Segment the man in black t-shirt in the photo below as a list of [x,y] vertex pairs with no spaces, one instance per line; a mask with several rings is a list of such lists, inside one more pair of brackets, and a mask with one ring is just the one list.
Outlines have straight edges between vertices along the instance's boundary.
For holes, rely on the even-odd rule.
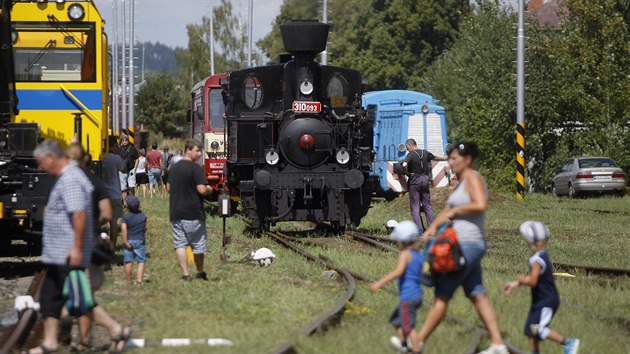
[[205,224],[204,197],[212,193],[212,189],[208,184],[202,167],[195,162],[201,157],[201,145],[189,138],[185,143],[184,158],[172,167],[166,190],[170,193],[169,213],[173,236],[175,253],[182,272],[182,280],[191,280],[187,262],[186,246],[191,246],[197,271],[195,278],[208,280],[203,268],[204,255],[207,251],[207,232]]
[[434,221],[434,215],[432,208],[429,188],[431,168],[432,170],[431,160],[438,160],[445,161],[447,158],[443,156],[435,156],[427,150],[417,148],[417,142],[413,139],[409,139],[405,142],[408,153],[402,163],[403,168],[406,168],[409,175],[408,182],[408,186],[411,214],[414,222],[422,233],[424,229],[420,213],[421,211],[421,205],[425,212],[427,223],[427,227]]
[[121,187],[122,193],[121,200],[125,201],[127,193],[128,194],[134,195],[136,185],[135,166],[135,161],[139,158],[139,154],[137,150],[134,145],[129,142],[129,137],[125,135],[121,135],[121,145],[119,151],[120,156],[122,157],[126,165],[127,169],[126,173],[121,172]]

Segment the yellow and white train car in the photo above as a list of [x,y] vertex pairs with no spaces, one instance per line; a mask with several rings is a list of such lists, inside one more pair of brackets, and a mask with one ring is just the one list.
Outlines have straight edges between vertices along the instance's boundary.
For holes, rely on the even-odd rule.
[[86,150],[90,152],[95,161],[100,161],[102,156],[107,152],[109,111],[108,45],[104,28],[105,22],[92,0],[64,1],[30,0],[32,1],[15,1],[11,11],[16,85],[19,113],[15,118],[15,122],[26,122],[40,124],[40,138],[53,138],[65,145],[76,135]]

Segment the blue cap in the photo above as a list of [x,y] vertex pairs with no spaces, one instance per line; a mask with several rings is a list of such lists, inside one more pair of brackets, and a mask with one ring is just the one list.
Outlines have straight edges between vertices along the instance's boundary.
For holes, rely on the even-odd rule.
[[127,208],[132,211],[137,211],[139,207],[140,203],[139,199],[136,196],[130,195],[126,197],[126,200]]

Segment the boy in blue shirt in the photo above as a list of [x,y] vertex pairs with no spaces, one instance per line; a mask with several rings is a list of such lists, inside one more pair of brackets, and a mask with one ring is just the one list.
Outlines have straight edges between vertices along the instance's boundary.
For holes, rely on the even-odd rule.
[[397,224],[390,236],[399,243],[400,251],[396,268],[391,272],[369,286],[369,290],[374,292],[392,280],[398,279],[399,295],[400,302],[392,314],[389,322],[396,328],[398,336],[393,336],[391,340],[392,344],[397,347],[400,353],[405,353],[410,349],[414,352],[418,352],[420,348],[409,348],[407,343],[416,343],[415,322],[417,309],[421,306],[423,293],[421,285],[422,267],[424,260],[424,254],[419,251],[417,241],[420,233],[416,223],[406,220]]
[[541,222],[527,221],[520,225],[520,232],[526,240],[534,255],[529,258],[529,266],[530,270],[528,275],[519,277],[516,281],[508,282],[503,289],[506,295],[510,294],[517,286],[523,285],[531,287],[532,303],[525,326],[525,333],[529,338],[529,344],[532,354],[539,354],[539,341],[549,339],[562,345],[564,354],[577,354],[579,349],[580,341],[574,338],[567,338],[548,327],[560,304],[560,300],[553,274],[552,262],[545,248],[549,235],[548,227]]
[[126,202],[129,212],[121,218],[121,232],[123,240],[123,256],[126,278],[129,283],[132,283],[131,277],[132,275],[132,262],[138,263],[137,276],[137,284],[143,283],[143,277],[146,259],[146,245],[145,236],[147,228],[147,219],[145,214],[139,209],[140,203],[138,198],[132,195],[126,196]]

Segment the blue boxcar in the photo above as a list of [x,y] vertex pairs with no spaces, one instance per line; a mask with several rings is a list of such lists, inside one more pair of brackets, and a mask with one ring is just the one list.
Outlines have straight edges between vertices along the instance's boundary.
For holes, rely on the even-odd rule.
[[[398,176],[393,173],[393,164],[403,159],[406,154],[405,141],[409,138],[415,139],[419,147],[427,150],[436,155],[445,155],[445,148],[447,141],[447,131],[444,107],[437,105],[438,101],[431,96],[424,93],[405,90],[387,90],[368,92],[363,95],[362,104],[366,108],[370,105],[374,105],[376,109],[376,122],[374,128],[374,142],[375,160],[372,175],[378,183],[376,190],[378,194],[390,197],[406,191],[406,180],[404,176]],[[447,171],[447,163],[434,161],[432,168],[434,186],[439,187],[448,185],[450,181]]]

